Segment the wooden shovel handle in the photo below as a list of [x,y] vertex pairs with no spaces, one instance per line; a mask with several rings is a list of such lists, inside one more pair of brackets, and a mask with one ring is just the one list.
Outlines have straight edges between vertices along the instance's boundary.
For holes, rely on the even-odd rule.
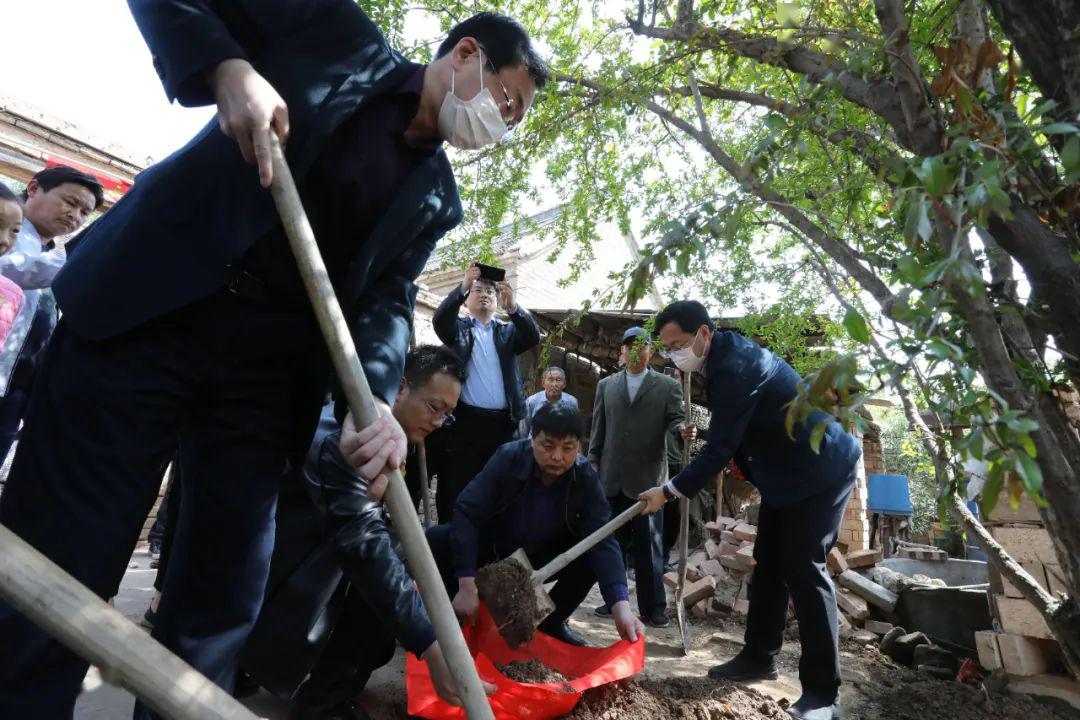
[[550,562],[534,572],[532,578],[534,584],[542,583],[566,567],[583,554],[640,513],[647,506],[643,501],[639,501],[615,517],[570,548],[559,555]]
[[[271,154],[273,166],[272,194],[329,351],[337,375],[357,428],[362,428],[376,421],[379,413],[358,357],[350,331],[337,299],[277,135],[271,132]],[[410,569],[419,589],[447,664],[457,684],[459,695],[470,720],[494,720],[494,716],[419,520],[400,471],[395,468],[387,468],[389,483],[385,498]]]

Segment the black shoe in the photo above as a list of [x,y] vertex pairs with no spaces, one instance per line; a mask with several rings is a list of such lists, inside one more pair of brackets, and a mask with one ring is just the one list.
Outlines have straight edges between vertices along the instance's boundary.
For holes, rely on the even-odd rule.
[[594,614],[600,617],[607,618],[611,617],[612,613],[611,608],[606,604],[599,606],[594,609]]
[[237,674],[234,693],[234,697],[241,699],[256,694],[261,687],[258,681],[251,675],[242,669],[239,669]]
[[572,630],[566,622],[553,626],[548,626],[539,628],[540,631],[556,639],[568,644],[580,647],[586,647],[587,643],[581,636]]
[[779,678],[779,671],[775,661],[770,660],[763,662],[753,661],[739,655],[725,663],[709,668],[708,677],[714,680],[725,680],[735,682],[748,682],[760,680],[773,680]]
[[789,716],[798,720],[840,720],[841,716],[838,700],[823,700],[813,694],[805,693],[787,710]]
[[141,626],[148,630],[152,631],[156,620],[156,615],[155,611],[148,607],[140,623]]
[[160,565],[160,556],[151,559],[149,565],[150,569],[158,569]]
[[347,700],[330,707],[318,707],[297,702],[290,715],[290,720],[371,720],[371,716],[366,711],[353,701]]
[[650,626],[656,628],[664,628],[670,626],[670,621],[664,608],[656,608],[651,612],[647,618],[643,618],[643,621]]

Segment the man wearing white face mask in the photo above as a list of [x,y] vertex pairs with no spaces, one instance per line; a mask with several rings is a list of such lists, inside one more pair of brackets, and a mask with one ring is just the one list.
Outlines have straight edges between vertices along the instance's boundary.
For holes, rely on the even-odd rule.
[[[522,25],[507,17],[483,12],[453,27],[429,66],[413,63],[393,49],[356,0],[128,0],[167,95],[185,106],[216,104],[217,116],[186,145],[146,171],[120,202],[79,236],[52,288],[63,314],[46,352],[25,419],[25,431],[0,502],[0,521],[101,597],[115,595],[167,460],[179,444],[184,475],[177,538],[152,636],[229,692],[234,688],[237,656],[260,610],[273,542],[274,512],[282,469],[306,456],[332,374],[324,344],[268,188],[271,182],[270,132],[285,140],[285,151],[380,412],[377,422],[358,430],[336,391],[341,454],[362,476],[376,479],[406,458],[407,440],[392,412],[408,348],[418,277],[437,241],[462,220],[463,210],[443,140],[474,148],[495,141],[521,120],[549,75]],[[0,717],[68,717],[88,666],[7,604],[0,601]],[[134,713],[140,720],[152,714],[140,704]],[[204,587],[216,588],[208,604]]]
[[[799,376],[786,362],[734,331],[716,330],[704,306],[694,300],[673,302],[657,315],[655,325],[666,354],[682,371],[704,373],[711,419],[705,446],[688,467],[665,485],[640,494],[648,514],[660,510],[666,502],[680,496],[693,497],[733,459],[747,478],[760,492],[762,500],[754,552],[756,565],[750,587],[745,646],[735,658],[708,671],[711,678],[737,681],[777,678],[776,656],[782,644],[789,598],[794,602],[802,648],[800,676],[804,694],[787,712],[800,720],[832,720],[840,717],[838,698],[840,678],[836,600],[833,585],[826,571],[826,557],[836,540],[861,451],[855,438],[824,412],[813,412],[805,423],[794,425],[792,438],[785,429],[786,406],[796,395]],[[809,436],[818,423],[826,423],[818,453],[811,449]]]

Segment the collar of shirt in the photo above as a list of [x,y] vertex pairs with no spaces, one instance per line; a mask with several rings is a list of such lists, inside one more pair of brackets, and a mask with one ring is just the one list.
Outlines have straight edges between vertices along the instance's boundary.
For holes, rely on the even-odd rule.
[[[395,95],[406,96],[408,102],[403,105],[406,117],[402,117],[402,133],[406,130],[414,117],[419,107],[424,80],[428,65],[405,61],[395,72],[399,74],[400,82],[390,91]],[[433,140],[417,142],[408,142],[409,146],[416,149],[433,152],[441,146],[442,142],[441,137]]]
[[480,320],[475,317],[469,316],[473,326],[478,328],[484,331],[490,331],[494,325],[497,320],[493,317],[486,323],[481,322]]
[[24,217],[21,227],[19,239],[25,241],[18,244],[22,246],[20,249],[24,251],[31,249],[35,249],[39,251],[45,250],[45,244],[35,226],[28,218]]

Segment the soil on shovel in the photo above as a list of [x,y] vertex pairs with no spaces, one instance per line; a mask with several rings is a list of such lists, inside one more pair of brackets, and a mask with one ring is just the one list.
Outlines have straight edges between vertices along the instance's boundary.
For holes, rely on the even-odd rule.
[[569,679],[556,670],[545,665],[540,661],[535,659],[528,661],[517,661],[504,665],[497,665],[498,670],[509,679],[523,683],[546,684],[561,684],[562,692],[571,692],[572,688],[567,681]]
[[539,623],[544,617],[539,608],[530,571],[515,560],[508,558],[480,568],[477,573],[477,585],[480,597],[490,613],[500,633],[511,648],[517,648],[532,638]]
[[660,718],[675,720],[722,720],[726,719],[751,720],[779,720],[787,718],[783,705],[755,691],[722,684],[702,678],[671,678],[660,680],[646,678],[623,680],[586,691],[578,705],[566,718],[570,720],[653,720]]

